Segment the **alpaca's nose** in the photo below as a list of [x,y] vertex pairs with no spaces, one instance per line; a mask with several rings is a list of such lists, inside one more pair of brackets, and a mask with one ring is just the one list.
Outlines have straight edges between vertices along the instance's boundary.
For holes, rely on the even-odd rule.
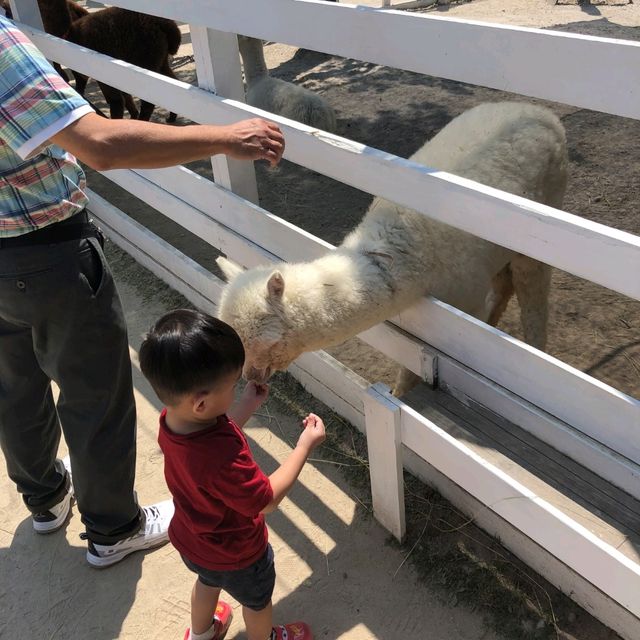
[[259,384],[267,382],[271,374],[271,367],[267,367],[266,369],[259,369],[253,366],[245,367],[244,377],[248,380],[251,380]]

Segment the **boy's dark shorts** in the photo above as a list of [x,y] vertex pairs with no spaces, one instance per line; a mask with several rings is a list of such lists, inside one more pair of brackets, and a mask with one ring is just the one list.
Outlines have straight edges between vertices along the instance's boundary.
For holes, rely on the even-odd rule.
[[220,588],[227,592],[242,605],[255,611],[262,611],[271,601],[275,583],[274,555],[271,545],[267,543],[267,548],[261,558],[245,569],[222,571],[216,571],[204,568],[194,563],[182,556],[183,561],[189,569],[198,575],[200,582],[207,586]]

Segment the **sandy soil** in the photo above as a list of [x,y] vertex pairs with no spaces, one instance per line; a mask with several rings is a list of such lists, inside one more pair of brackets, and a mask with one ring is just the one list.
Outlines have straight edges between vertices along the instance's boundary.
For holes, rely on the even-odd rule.
[[[478,640],[498,637],[483,630],[478,613],[442,605],[431,588],[417,581],[409,562],[400,568],[404,553],[386,544],[386,535],[360,505],[361,497],[332,464],[319,462],[308,465],[291,497],[269,521],[279,572],[275,600],[279,620],[308,619],[318,638],[353,640],[381,639]],[[36,536],[18,497],[4,474],[0,478],[0,638],[95,639],[181,638],[188,619],[188,593],[192,579],[171,547],[132,557],[122,564],[100,573],[85,566],[80,520],[76,510],[65,532],[44,538]],[[503,93],[269,43],[267,53],[273,75],[320,92],[337,110],[342,135],[406,157],[457,114],[483,101],[514,97]],[[564,273],[555,272],[549,352],[636,397],[640,397],[640,304]],[[638,179],[635,170],[640,159],[637,122],[552,103],[566,126],[571,152],[570,182],[565,209],[594,220],[640,235]],[[257,166],[261,204],[267,209],[336,244],[361,219],[372,197],[285,161],[275,172]],[[581,33],[639,39],[640,7],[552,7],[543,0],[476,0],[471,3],[440,8],[442,15],[570,30]],[[165,311],[184,302],[113,247],[108,253],[118,280],[129,322],[133,360],[144,330]],[[138,493],[143,503],[168,497],[162,475],[162,461],[155,439],[158,404],[135,367],[139,420]],[[90,185],[210,269],[214,267],[212,248],[93,173]],[[270,405],[247,430],[258,460],[269,470],[286,455],[297,422],[278,405]],[[392,380],[394,367],[355,340],[333,351],[370,380]],[[178,73],[185,81],[195,81],[187,35],[176,60]],[[601,640],[612,636],[587,622],[576,636],[582,640]],[[519,336],[516,305],[511,306],[501,327]],[[235,621],[230,637],[242,638],[240,621]],[[193,165],[207,175],[207,162]]]

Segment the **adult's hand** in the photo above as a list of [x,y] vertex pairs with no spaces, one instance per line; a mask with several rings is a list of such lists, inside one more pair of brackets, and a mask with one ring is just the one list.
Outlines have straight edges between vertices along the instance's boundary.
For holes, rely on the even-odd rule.
[[285,148],[284,137],[279,127],[274,123],[257,118],[243,121],[226,126],[226,131],[229,138],[226,144],[225,153],[231,157],[243,160],[268,160],[272,166],[278,165]]

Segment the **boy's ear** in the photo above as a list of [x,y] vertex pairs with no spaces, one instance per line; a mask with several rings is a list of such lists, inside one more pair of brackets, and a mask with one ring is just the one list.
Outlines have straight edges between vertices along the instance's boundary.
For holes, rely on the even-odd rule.
[[192,409],[194,414],[198,415],[203,413],[207,408],[207,403],[206,401],[208,393],[204,392],[198,392],[192,396]]
[[223,272],[227,279],[227,282],[230,282],[243,272],[243,269],[238,265],[221,256],[216,259],[217,264]]

